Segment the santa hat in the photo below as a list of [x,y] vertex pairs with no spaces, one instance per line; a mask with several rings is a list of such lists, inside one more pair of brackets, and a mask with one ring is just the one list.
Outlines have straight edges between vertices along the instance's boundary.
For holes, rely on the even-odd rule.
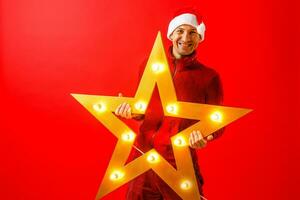
[[176,13],[174,18],[173,18],[169,24],[167,35],[168,39],[171,40],[171,38],[170,37],[174,30],[178,27],[185,24],[190,25],[196,28],[201,37],[201,41],[203,41],[204,40],[205,30],[206,29],[201,16],[196,13],[198,13],[195,9],[191,9],[187,8],[188,9],[181,10]]

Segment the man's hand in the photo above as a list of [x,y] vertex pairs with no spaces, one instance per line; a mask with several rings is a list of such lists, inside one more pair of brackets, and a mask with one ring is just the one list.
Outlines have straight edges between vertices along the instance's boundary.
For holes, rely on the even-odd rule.
[[[125,102],[121,104],[116,108],[115,113],[118,116],[120,116],[127,119],[132,119],[131,110],[131,106],[127,103]],[[123,96],[122,93],[119,93],[118,96],[121,97]]]
[[[125,102],[121,104],[116,108],[115,113],[116,115],[127,119],[131,119],[133,118],[138,120],[142,118],[143,115],[139,114],[132,114],[131,110],[131,106],[127,103]],[[118,96],[121,97],[123,96],[122,93],[119,93]]]
[[189,143],[190,147],[195,148],[203,148],[207,145],[207,141],[209,141],[213,139],[213,135],[206,136],[208,137],[205,139],[199,130],[195,131],[194,129],[190,135],[189,139]]

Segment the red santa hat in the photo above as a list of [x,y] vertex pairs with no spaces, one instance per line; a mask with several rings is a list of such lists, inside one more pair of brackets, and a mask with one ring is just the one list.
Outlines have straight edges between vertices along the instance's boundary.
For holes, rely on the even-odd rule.
[[170,41],[171,39],[170,37],[174,30],[178,27],[185,24],[190,25],[196,28],[201,37],[201,41],[205,40],[204,39],[205,33],[205,25],[202,20],[202,16],[197,13],[200,13],[196,10],[192,8],[187,8],[177,11],[174,17],[169,24],[168,29],[167,36]]

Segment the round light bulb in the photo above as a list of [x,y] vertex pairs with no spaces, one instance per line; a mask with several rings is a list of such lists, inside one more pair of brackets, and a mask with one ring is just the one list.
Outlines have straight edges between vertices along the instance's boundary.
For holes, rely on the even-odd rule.
[[221,122],[222,120],[222,114],[219,112],[215,112],[211,114],[210,117],[211,120],[217,122]]
[[163,69],[163,64],[159,63],[155,63],[153,64],[152,65],[152,70],[157,73],[157,72],[161,72]]
[[135,108],[138,110],[144,111],[146,108],[146,104],[142,102],[138,102],[135,104]]
[[157,153],[152,153],[147,156],[147,161],[151,163],[154,163],[158,161],[158,157]]
[[186,145],[186,141],[185,140],[182,136],[178,136],[174,141],[174,144],[177,146],[182,146]]
[[129,142],[134,140],[135,136],[136,135],[132,132],[125,132],[127,133],[123,133],[122,136],[121,135],[123,141],[125,141]]
[[183,181],[180,186],[182,188],[180,189],[186,190],[190,189],[192,184],[191,183],[190,181],[186,180],[187,181]]
[[120,176],[116,173],[112,174],[111,178],[114,179],[118,179],[119,177]]
[[172,114],[176,113],[177,109],[177,106],[175,105],[168,105],[166,108],[167,112],[170,113],[174,113]]
[[119,171],[115,171],[110,175],[110,179],[114,181],[117,180],[121,179],[124,175],[125,174]]
[[93,109],[98,112],[104,112],[106,109],[105,105],[102,103],[97,103],[93,105]]

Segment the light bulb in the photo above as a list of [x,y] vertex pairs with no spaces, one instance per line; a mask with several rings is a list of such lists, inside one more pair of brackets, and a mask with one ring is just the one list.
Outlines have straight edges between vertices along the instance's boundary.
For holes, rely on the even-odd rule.
[[134,140],[135,136],[135,134],[134,133],[130,131],[130,132],[123,133],[122,136],[121,135],[123,141],[125,141],[129,142]]
[[180,186],[182,188],[180,189],[186,190],[190,189],[192,184],[191,183],[190,181],[186,180],[182,182]]
[[110,175],[110,179],[113,181],[121,179],[124,175],[125,174],[120,171],[117,170],[115,171]]
[[177,146],[185,146],[186,144],[185,138],[183,136],[179,136],[174,140],[174,144]]
[[215,112],[210,115],[210,119],[213,121],[217,122],[221,122],[222,120],[222,113],[217,111]]
[[147,161],[151,163],[159,162],[158,161],[158,154],[156,153],[150,153],[147,157]]
[[104,112],[106,109],[105,105],[102,103],[97,103],[93,105],[93,109],[98,112]]
[[135,105],[135,107],[137,110],[144,111],[145,111],[146,107],[146,103],[139,101],[141,102],[137,102]]
[[170,113],[175,114],[177,111],[177,106],[174,104],[170,105],[169,104],[166,108],[167,112]]
[[164,66],[163,64],[159,63],[155,63],[153,64],[152,65],[152,70],[156,73],[161,72],[163,70]]

